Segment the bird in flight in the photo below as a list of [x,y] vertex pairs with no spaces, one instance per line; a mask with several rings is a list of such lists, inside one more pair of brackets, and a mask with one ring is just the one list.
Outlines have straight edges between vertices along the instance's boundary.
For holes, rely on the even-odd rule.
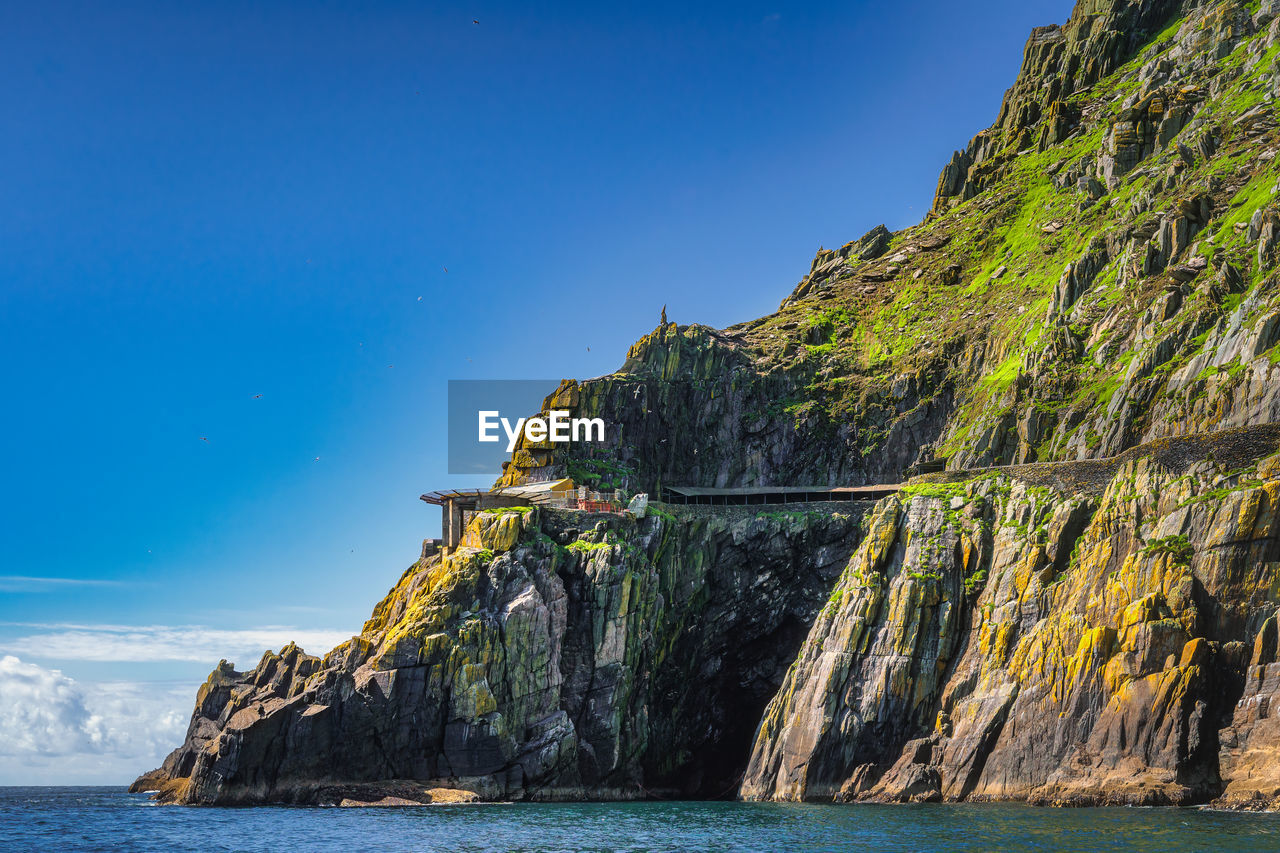
[[263,395],[261,394],[256,394],[254,395],[253,395],[252,399],[259,399],[263,397]]
[[480,23],[477,19],[473,19],[473,24],[477,25]]
[[417,296],[417,301],[421,302],[422,301],[422,297],[420,295],[418,298]]
[[319,455],[318,457],[314,457],[313,461],[319,461],[320,459]]
[[202,436],[198,438],[202,441],[208,442],[210,440],[206,437]]
[[447,266],[445,267],[443,267],[443,270],[447,275],[448,271]]
[[390,365],[390,363],[387,367],[389,368],[387,369],[393,369],[394,367],[394,365]]

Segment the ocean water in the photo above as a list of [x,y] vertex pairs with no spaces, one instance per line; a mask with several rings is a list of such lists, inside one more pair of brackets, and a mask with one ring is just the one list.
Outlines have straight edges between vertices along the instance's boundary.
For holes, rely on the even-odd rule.
[[1012,805],[913,805],[909,806],[764,804],[723,802],[666,802],[611,804],[516,804],[377,809],[271,807],[226,809],[155,806],[144,796],[106,787],[0,788],[0,851],[380,851],[841,851],[1154,851],[1280,851],[1280,815],[1239,814],[1190,809],[1051,809]]

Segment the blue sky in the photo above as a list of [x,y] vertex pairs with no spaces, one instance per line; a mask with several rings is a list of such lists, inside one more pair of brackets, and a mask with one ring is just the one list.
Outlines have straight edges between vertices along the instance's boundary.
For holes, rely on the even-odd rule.
[[[673,320],[725,326],[770,312],[804,274],[817,247],[839,245],[882,222],[895,229],[920,221],[949,153],[993,120],[1031,26],[1066,20],[1069,0],[995,0],[977,7],[951,3],[735,4],[45,3],[9,8],[0,36],[0,108],[9,119],[0,140],[0,375],[7,404],[0,434],[0,680],[0,783],[126,782],[179,740],[198,684],[221,656],[250,667],[263,649],[300,636],[309,652],[353,633],[439,524],[418,493],[482,482],[446,474],[443,402],[447,379],[599,376],[619,366],[631,341],[655,327],[663,304]],[[121,722],[114,735],[85,733],[108,715],[149,722],[150,740]],[[67,700],[43,715],[34,711],[51,691]]]

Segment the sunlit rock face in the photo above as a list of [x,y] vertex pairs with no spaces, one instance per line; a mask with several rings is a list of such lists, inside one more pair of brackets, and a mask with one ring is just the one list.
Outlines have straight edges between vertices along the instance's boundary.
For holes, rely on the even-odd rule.
[[1072,464],[1029,466],[952,483],[924,483],[878,505],[863,539],[761,724],[741,793],[757,799],[911,800],[1018,799],[1055,804],[1159,804],[1204,802],[1223,794],[1232,801],[1273,799],[1280,754],[1266,707],[1276,689],[1275,597],[1280,586],[1280,429],[1227,432],[1189,449],[1180,441],[1158,443],[1116,463],[1106,486],[1065,493],[1060,480],[1072,478]]

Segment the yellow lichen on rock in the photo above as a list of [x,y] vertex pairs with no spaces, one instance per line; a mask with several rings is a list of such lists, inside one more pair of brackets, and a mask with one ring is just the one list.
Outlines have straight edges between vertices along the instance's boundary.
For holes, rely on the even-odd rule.
[[[461,545],[465,547],[502,553],[511,550],[519,540],[525,525],[525,515],[536,513],[536,510],[513,510],[507,511],[488,511],[476,513],[464,529]],[[530,519],[531,525],[536,524],[536,519]]]

